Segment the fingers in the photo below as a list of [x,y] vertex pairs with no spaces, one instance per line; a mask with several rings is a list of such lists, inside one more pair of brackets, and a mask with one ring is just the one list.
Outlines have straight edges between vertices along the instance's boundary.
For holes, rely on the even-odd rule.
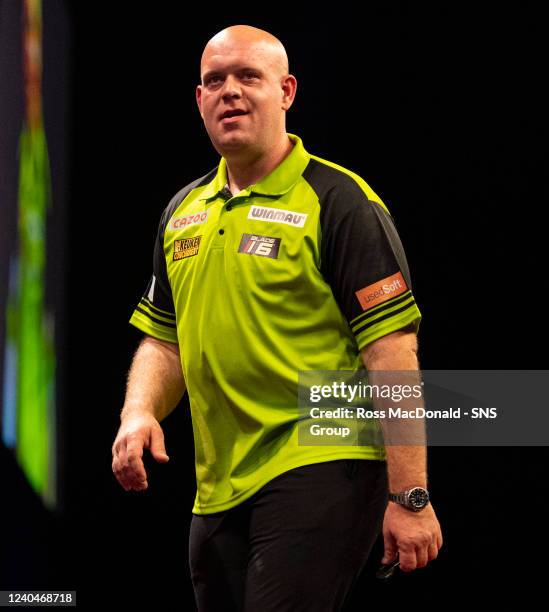
[[142,460],[144,443],[143,438],[136,433],[123,435],[116,440],[112,450],[113,454],[112,470],[115,476],[125,491],[135,490],[138,491],[148,489],[147,477],[144,465]]
[[166,462],[170,460],[166,452],[163,432],[161,428],[155,428],[151,430],[150,441],[150,451],[156,461],[161,462]]
[[406,572],[410,572],[416,569],[418,564],[417,560],[416,549],[412,546],[405,547],[399,547],[399,553],[400,567],[401,571]]
[[396,559],[398,548],[395,541],[392,537],[390,533],[384,533],[384,555],[381,561],[381,565],[388,565],[392,563]]
[[407,546],[401,546],[398,551],[400,562],[400,569],[404,572],[410,572],[416,569],[426,567],[428,563],[436,559],[438,556],[439,549],[442,544],[442,537],[440,533],[432,536],[429,541],[418,544],[417,542],[411,543]]
[[390,564],[398,554],[401,571],[410,572],[416,569],[426,567],[428,563],[436,559],[443,542],[441,528],[437,518],[431,506],[418,513],[412,513],[395,504],[389,504],[386,509],[383,526],[383,532],[385,548],[385,554],[382,560],[382,564]]
[[439,549],[435,542],[433,543],[429,546],[428,551],[428,561],[430,561],[435,560],[438,556],[438,551]]
[[143,440],[136,436],[130,436],[127,443],[126,464],[125,473],[129,482],[131,483],[131,488],[138,490],[142,490],[148,488],[147,476],[142,458],[143,454]]
[[425,547],[420,548],[416,549],[416,567],[413,569],[421,568],[425,567],[429,560],[429,548]]
[[122,424],[112,448],[112,469],[115,476],[125,491],[141,491],[148,488],[147,475],[143,461],[143,453],[145,448],[149,449],[156,461],[164,463],[170,460],[165,450],[164,435],[161,427],[153,417],[140,415],[127,421]]

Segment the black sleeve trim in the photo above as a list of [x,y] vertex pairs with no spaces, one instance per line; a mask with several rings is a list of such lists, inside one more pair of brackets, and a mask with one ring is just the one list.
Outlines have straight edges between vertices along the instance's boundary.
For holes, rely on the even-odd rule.
[[145,315],[150,319],[156,323],[157,323],[166,327],[174,328],[175,330],[177,324],[173,323],[169,323],[163,320],[157,318],[150,313],[143,309],[139,306],[138,305],[135,309]]
[[143,297],[141,302],[145,304],[152,312],[164,317],[175,320],[176,316],[174,312],[170,312],[162,310],[154,305],[147,297]]

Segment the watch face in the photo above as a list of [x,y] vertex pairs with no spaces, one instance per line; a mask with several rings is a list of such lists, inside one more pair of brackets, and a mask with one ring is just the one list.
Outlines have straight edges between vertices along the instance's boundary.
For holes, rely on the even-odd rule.
[[416,509],[421,509],[426,506],[429,501],[429,496],[427,491],[422,488],[418,487],[411,490],[408,498],[411,506]]

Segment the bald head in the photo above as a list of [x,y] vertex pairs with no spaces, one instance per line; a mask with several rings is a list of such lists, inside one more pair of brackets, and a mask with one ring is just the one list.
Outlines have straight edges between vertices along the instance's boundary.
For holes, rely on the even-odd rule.
[[286,113],[292,104],[296,93],[297,79],[289,73],[288,60],[283,44],[275,37],[266,31],[245,25],[235,25],[222,30],[209,40],[202,55],[200,74],[201,82],[196,88],[196,101],[207,131],[216,150],[234,163],[237,158],[248,166],[252,159],[280,158],[281,152],[286,152],[289,142],[285,127]]
[[211,57],[227,55],[238,50],[253,50],[254,55],[267,64],[279,78],[285,76],[289,73],[288,59],[285,49],[280,40],[268,32],[251,26],[243,25],[233,25],[219,32],[209,40],[203,52],[201,60],[201,74],[203,74],[205,64]]

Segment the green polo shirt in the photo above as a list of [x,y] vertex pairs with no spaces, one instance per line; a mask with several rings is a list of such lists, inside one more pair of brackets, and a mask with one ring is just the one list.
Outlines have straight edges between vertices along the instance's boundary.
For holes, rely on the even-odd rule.
[[178,344],[191,409],[195,447],[197,490],[193,512],[199,514],[219,512],[238,505],[279,474],[299,466],[337,459],[353,458],[385,460],[384,446],[306,445],[298,444],[298,372],[310,370],[356,370],[363,367],[359,350],[379,337],[412,324],[417,329],[421,316],[413,296],[405,255],[392,219],[381,200],[360,177],[346,169],[308,153],[299,137],[287,134],[294,146],[289,155],[265,178],[234,195],[228,191],[225,158],[211,172],[182,189],[171,201],[161,217],[154,251],[152,279],[129,321],[148,335]]

